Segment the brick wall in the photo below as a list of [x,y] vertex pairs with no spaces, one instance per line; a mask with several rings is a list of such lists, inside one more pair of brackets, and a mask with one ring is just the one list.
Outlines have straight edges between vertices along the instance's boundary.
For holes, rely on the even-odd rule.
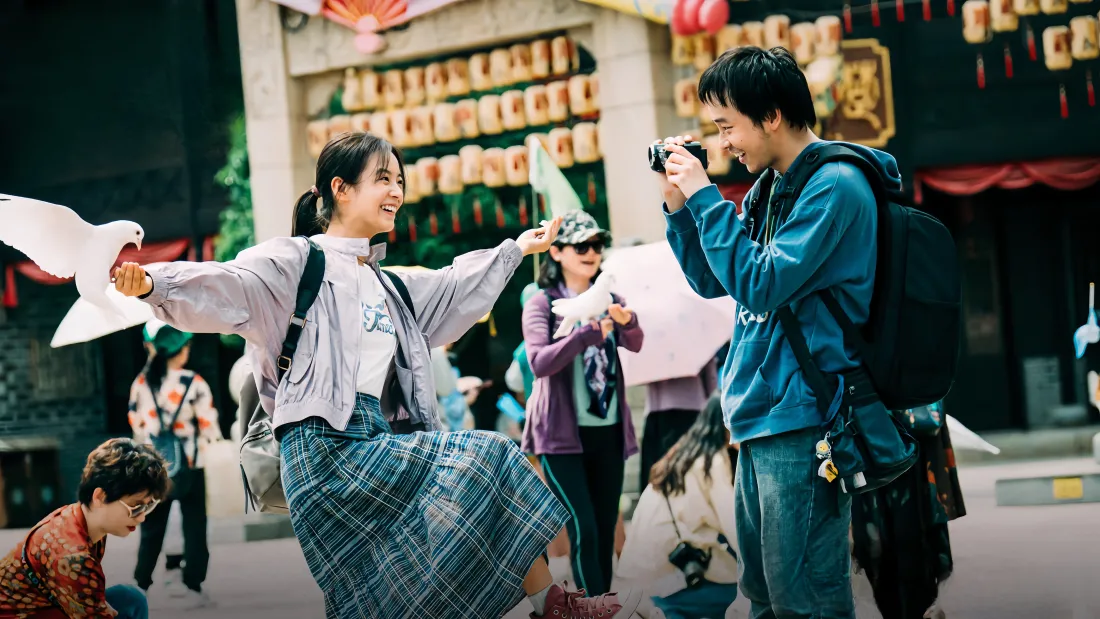
[[51,349],[49,343],[57,326],[77,297],[75,285],[43,286],[18,277],[19,305],[16,309],[0,310],[0,438],[47,436],[56,438],[60,444],[60,499],[65,502],[75,499],[75,492],[86,455],[98,444],[107,438],[105,407],[102,389],[103,361],[98,343],[94,343]]

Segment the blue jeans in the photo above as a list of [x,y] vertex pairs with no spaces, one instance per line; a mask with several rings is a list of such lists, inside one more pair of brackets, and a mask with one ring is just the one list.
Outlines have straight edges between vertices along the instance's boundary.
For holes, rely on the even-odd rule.
[[135,586],[127,585],[116,585],[107,589],[105,593],[106,601],[118,614],[118,619],[148,619],[149,615],[148,604],[145,593]]
[[830,483],[816,474],[820,462],[815,456],[815,444],[823,437],[820,431],[811,429],[745,441],[740,446],[735,486],[735,509],[740,557],[740,588],[745,597],[751,601],[751,619],[855,619],[850,577],[849,530],[851,518],[851,497],[839,491],[838,482]]
[[737,584],[723,584],[713,583],[705,580],[693,588],[684,589],[665,597],[652,596],[655,605],[663,611],[667,619],[724,619],[728,608],[736,598],[737,592]]

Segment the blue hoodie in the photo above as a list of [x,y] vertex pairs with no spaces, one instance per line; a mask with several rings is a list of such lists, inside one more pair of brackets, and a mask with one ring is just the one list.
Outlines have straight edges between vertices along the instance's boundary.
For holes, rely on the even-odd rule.
[[[842,331],[814,292],[830,288],[847,314],[858,325],[868,319],[875,274],[877,215],[874,196],[864,174],[850,163],[830,162],[821,167],[810,179],[769,245],[752,241],[732,202],[724,200],[713,184],[692,195],[684,208],[667,216],[667,238],[692,288],[704,298],[732,297],[738,304],[734,331],[723,374],[723,409],[733,440],[742,441],[819,426],[823,420],[774,310],[789,304],[800,323],[815,363],[826,373],[837,373],[857,367],[855,350],[845,346]],[[851,144],[878,167],[889,189],[901,189],[901,180],[895,159],[885,152]],[[792,171],[822,142],[809,145],[787,171]],[[786,178],[780,179],[774,190],[781,191]]]

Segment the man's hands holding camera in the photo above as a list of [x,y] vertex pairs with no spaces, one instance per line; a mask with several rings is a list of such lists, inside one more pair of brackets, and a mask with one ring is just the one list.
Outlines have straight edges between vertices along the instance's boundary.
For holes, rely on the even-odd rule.
[[675,212],[682,208],[688,199],[698,191],[711,184],[704,162],[699,159],[684,148],[685,144],[694,141],[690,135],[683,135],[655,141],[654,145],[663,144],[669,154],[664,163],[665,173],[658,173],[662,194],[669,212]]

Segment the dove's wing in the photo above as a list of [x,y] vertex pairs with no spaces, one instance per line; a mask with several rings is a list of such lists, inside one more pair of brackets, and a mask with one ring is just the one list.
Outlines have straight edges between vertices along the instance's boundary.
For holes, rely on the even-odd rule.
[[63,206],[20,197],[0,194],[0,240],[26,255],[43,270],[59,278],[73,277],[80,263],[80,250],[85,239],[91,238],[94,227],[83,220],[73,211]]

